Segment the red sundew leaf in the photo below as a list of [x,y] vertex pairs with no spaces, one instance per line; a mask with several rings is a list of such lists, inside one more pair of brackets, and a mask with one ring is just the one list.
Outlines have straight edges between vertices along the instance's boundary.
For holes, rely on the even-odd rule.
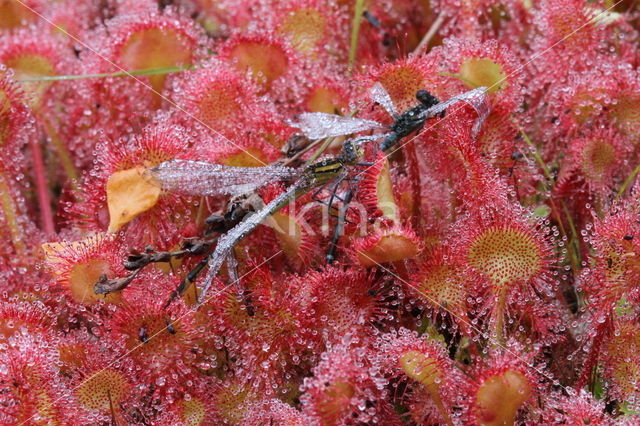
[[[34,29],[23,29],[7,37],[0,48],[0,63],[13,70],[17,80],[24,80],[33,79],[44,76],[65,75],[74,67],[74,58],[71,50],[61,42],[61,39],[54,35]],[[44,81],[25,81],[20,83],[29,97],[30,106],[37,112],[41,112],[46,107],[45,102],[51,93],[50,87],[56,83]]]
[[428,304],[431,311],[449,317],[454,324],[459,324],[458,328],[467,334],[473,331],[469,329],[469,322],[467,318],[467,300],[468,294],[464,277],[460,274],[461,266],[455,256],[451,256],[450,247],[446,245],[440,245],[426,251],[419,263],[418,270],[412,278],[410,289],[420,299]]
[[[520,334],[515,323],[521,320],[524,330],[538,330],[542,327],[534,325],[536,321],[543,321],[552,325],[558,325],[550,318],[523,315],[532,305],[550,303],[558,286],[554,273],[557,260],[556,253],[552,249],[552,240],[540,224],[530,223],[524,219],[525,212],[515,213],[516,206],[513,206],[514,214],[506,216],[502,209],[495,213],[489,208],[465,219],[461,219],[451,232],[455,235],[454,257],[463,264],[463,274],[466,278],[468,291],[479,296],[474,300],[478,305],[473,316],[483,317],[490,313],[489,324],[499,338],[505,330],[509,333]],[[505,328],[507,318],[512,318],[509,322],[510,326]],[[524,316],[519,320],[512,320],[520,315]],[[546,333],[554,332],[551,327]],[[533,321],[533,325],[526,321]]]
[[548,408],[540,420],[541,422],[558,424],[575,422],[576,424],[591,425],[606,425],[614,423],[614,419],[605,413],[605,402],[595,399],[592,394],[582,389],[578,392],[572,392],[570,396],[550,395],[550,403]]
[[397,224],[390,227],[379,227],[368,235],[351,241],[351,247],[348,249],[361,265],[366,267],[373,266],[383,263],[399,261],[416,257],[420,252],[422,247],[418,238],[412,230]]
[[609,391],[612,397],[620,400],[627,401],[632,409],[639,409],[638,399],[640,395],[640,327],[634,319],[622,320],[616,323],[613,333],[605,337],[605,341],[602,346],[602,363],[605,377],[609,383]]
[[[159,424],[177,424],[200,425],[217,424],[223,421],[216,397],[223,392],[218,382],[208,378],[194,380],[190,385],[186,386],[178,392],[178,396],[171,398],[167,398],[161,401],[160,405],[162,409],[155,421]],[[237,410],[242,412],[245,410]]]
[[434,79],[435,73],[435,67],[433,62],[427,57],[422,58],[410,57],[410,58],[386,64],[371,72],[367,80],[378,82],[385,88],[399,112],[402,112],[417,104],[416,93],[418,90],[425,89],[431,92],[435,85]]
[[520,351],[514,352],[512,350],[496,353],[486,360],[483,366],[478,366],[471,376],[471,381],[467,391],[468,398],[464,402],[466,407],[464,417],[467,422],[491,425],[508,424],[514,423],[517,418],[525,418],[518,414],[525,412],[528,405],[533,404],[537,395],[542,393],[541,378],[537,372],[527,364],[527,360],[531,358],[531,354],[524,354]]
[[60,369],[65,380],[72,390],[73,395],[79,406],[88,412],[94,421],[106,420],[115,421],[125,421],[128,416],[127,409],[131,408],[132,402],[140,397],[140,393],[134,387],[136,372],[133,364],[123,349],[104,337],[98,339],[89,337],[80,332],[66,336],[56,346],[62,365]]
[[253,403],[248,406],[242,422],[240,425],[245,426],[254,426],[260,424],[267,424],[270,422],[276,424],[281,424],[291,426],[304,426],[312,423],[314,419],[308,417],[303,414],[294,408],[278,399],[264,399],[264,400]]
[[3,224],[1,234],[8,243],[3,245],[2,256],[14,256],[27,257],[32,250],[28,248],[41,237],[28,216],[28,186],[26,180],[17,178],[27,172],[27,162],[22,152],[29,138],[35,138],[34,128],[31,124],[33,118],[25,102],[24,94],[12,79],[12,73],[0,67],[0,217]]
[[564,181],[572,178],[582,180],[586,183],[588,190],[597,193],[606,194],[610,191],[616,177],[620,179],[631,171],[629,167],[621,167],[625,156],[632,148],[626,138],[622,137],[616,132],[609,130],[599,129],[591,132],[586,132],[585,136],[571,141],[564,166],[559,172],[558,185],[562,185]]
[[556,46],[565,54],[575,54],[593,43],[597,43],[599,26],[590,21],[597,14],[594,9],[589,8],[584,0],[571,0],[561,3],[545,0],[538,3],[534,15],[534,25],[541,36],[535,41],[547,47]]
[[292,55],[288,50],[281,42],[262,35],[245,35],[232,38],[224,44],[220,53],[222,57],[227,59],[240,73],[248,75],[261,89],[261,94],[270,91],[274,81],[282,77],[289,69]]
[[[154,387],[158,395],[172,395],[190,380],[196,378],[195,354],[197,350],[195,338],[200,334],[194,328],[195,311],[186,307],[181,301],[175,301],[168,312],[163,307],[169,295],[169,291],[156,294],[150,292],[137,291],[135,298],[130,291],[125,305],[119,308],[109,320],[107,326],[110,339],[124,346],[132,361],[136,364],[139,376],[138,381]],[[155,273],[151,278],[164,283],[166,288],[172,288],[176,283]]]
[[20,301],[16,298],[0,302],[0,342],[4,345],[13,337],[26,332],[32,336],[42,336],[45,338],[49,335],[55,334],[53,327],[53,316],[50,310],[39,304],[34,302]]
[[365,169],[364,173],[359,176],[357,198],[367,209],[371,217],[375,218],[380,217],[393,222],[399,221],[399,214],[394,195],[389,169],[389,163],[385,156],[380,152],[373,166],[369,166]]
[[85,411],[81,409],[71,393],[71,389],[58,377],[56,368],[57,356],[51,345],[57,339],[51,335],[44,341],[37,342],[30,338],[22,338],[13,342],[9,348],[0,354],[0,362],[3,367],[0,371],[0,385],[4,403],[0,407],[0,422],[7,424],[27,423],[36,419],[40,422],[55,424],[66,424],[77,421],[85,423],[88,419]]
[[281,15],[281,22],[277,29],[280,34],[287,38],[290,44],[300,53],[310,55],[326,42],[326,38],[329,32],[329,23],[325,14],[327,11],[298,4]]
[[249,82],[239,73],[229,65],[224,62],[216,60],[208,62],[199,70],[185,72],[175,80],[175,100],[181,109],[174,112],[185,120],[184,124],[197,118],[198,123],[214,131],[220,132],[231,138],[237,134],[239,123],[244,127],[254,117],[261,103],[256,95],[258,89]]
[[233,367],[237,372],[236,378],[247,385],[247,389],[262,396],[291,395],[293,385],[302,379],[297,372],[314,364],[321,349],[320,335],[315,330],[312,312],[301,305],[301,295],[305,294],[304,282],[287,275],[278,280],[274,279],[269,271],[264,265],[247,273],[241,282],[248,289],[242,296],[226,289],[215,294],[211,304],[215,306],[210,313],[216,316],[215,329],[224,336],[224,345],[233,361]]
[[385,391],[374,384],[382,379],[369,367],[375,356],[367,348],[345,343],[333,347],[323,354],[322,360],[313,370],[313,377],[306,378],[302,387],[303,394],[300,398],[302,405],[302,412],[319,419],[321,423],[338,424],[356,418],[360,421],[366,422],[374,418],[388,425],[397,425],[402,424],[399,417],[385,398]]
[[531,5],[524,2],[515,2],[507,0],[472,0],[458,6],[444,0],[435,0],[431,6],[432,13],[447,17],[439,33],[443,38],[453,36],[463,37],[471,39],[478,39],[495,38],[515,43],[519,41],[523,33],[527,31],[531,24]]
[[[448,358],[444,347],[435,342],[420,337],[406,329],[401,329],[381,336],[374,346],[377,353],[377,363],[385,378],[389,379],[397,390],[402,387],[404,382],[409,387],[399,397],[410,409],[412,416],[422,423],[432,422],[452,425],[453,407],[457,405],[457,390],[461,387],[466,385],[466,380],[463,375],[457,372],[454,362]],[[432,406],[432,410],[421,410],[420,398],[422,391],[426,391],[427,397]]]
[[102,276],[114,277],[125,272],[121,266],[122,250],[121,243],[112,236],[105,234],[96,234],[79,241],[65,241],[43,244],[42,248],[44,252],[45,265],[63,290],[74,302],[84,305],[92,305],[102,301],[113,304],[120,304],[122,301],[120,293],[111,293],[107,295],[100,295],[95,292],[95,286]]
[[[99,52],[109,60],[126,71],[189,65],[198,61],[204,54],[203,47],[206,43],[200,30],[190,21],[168,10],[162,15],[148,11],[142,12],[122,15],[110,20],[107,27],[109,36],[97,40],[100,44]],[[162,74],[146,77],[153,91],[155,107],[160,107],[161,95],[165,88],[166,75]],[[101,58],[97,60],[104,66],[111,66]]]
[[637,222],[637,215],[638,201],[633,199],[625,202],[607,214],[604,218],[594,221],[592,235],[587,239],[594,251],[590,258],[593,266],[586,268],[581,275],[587,295],[593,306],[593,310],[601,315],[608,316],[615,305],[623,299],[633,303],[640,301],[640,289],[636,284],[640,278],[640,241],[636,238],[640,231],[640,227]]
[[450,38],[441,46],[434,49],[430,54],[440,58],[439,73],[450,73],[459,80],[458,84],[451,81],[451,76],[441,83],[450,90],[462,82],[462,91],[484,86],[488,88],[487,92],[492,105],[501,107],[510,112],[522,103],[522,75],[516,55],[507,47],[492,40],[481,43],[466,39]]
[[[310,325],[313,330],[317,330],[318,335],[328,334],[329,342],[336,343],[345,335],[349,333],[361,333],[365,335],[372,333],[374,324],[384,323],[394,311],[393,306],[384,302],[396,296],[392,289],[385,289],[383,285],[375,279],[374,275],[361,268],[352,266],[348,268],[338,267],[325,267],[322,271],[308,273],[298,278],[305,291],[298,296],[296,303],[300,305],[303,313],[313,314]],[[314,321],[313,317],[321,319]]]

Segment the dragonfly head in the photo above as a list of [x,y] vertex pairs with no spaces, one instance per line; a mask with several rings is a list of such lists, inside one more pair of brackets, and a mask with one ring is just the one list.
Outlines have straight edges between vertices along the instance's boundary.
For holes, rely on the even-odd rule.
[[421,89],[416,92],[416,96],[417,100],[423,104],[426,108],[429,108],[438,104],[439,100],[429,92],[427,90]]

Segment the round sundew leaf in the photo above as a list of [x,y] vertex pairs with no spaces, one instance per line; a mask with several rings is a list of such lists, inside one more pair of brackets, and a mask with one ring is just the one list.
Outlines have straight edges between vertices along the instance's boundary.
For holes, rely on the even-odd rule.
[[356,390],[352,384],[345,380],[337,380],[328,384],[326,388],[319,397],[316,405],[318,413],[324,424],[333,424],[344,415],[347,411],[351,409],[350,402],[351,398],[355,395]]
[[629,136],[636,137],[640,135],[640,96],[633,94],[629,94],[620,97],[615,104],[610,106],[610,115],[614,120],[616,127],[622,132]]
[[228,121],[234,117],[237,117],[241,110],[241,105],[238,97],[240,92],[237,87],[216,87],[205,91],[195,102],[198,113],[197,116],[204,124],[215,129],[228,124]]
[[[47,57],[36,54],[22,54],[13,57],[7,58],[5,65],[10,68],[15,72],[15,79],[19,81],[38,78],[44,76],[51,76],[56,75],[55,67]],[[40,104],[46,90],[51,86],[52,82],[48,81],[31,81],[29,82],[21,82],[21,85],[26,93],[30,94],[29,98],[31,107],[37,108]]]
[[109,232],[115,232],[139,215],[154,207],[160,196],[162,188],[150,182],[145,173],[146,168],[139,166],[133,168],[116,172],[109,177],[106,187],[108,208],[110,216]]
[[606,140],[591,140],[586,145],[582,153],[582,162],[580,166],[583,173],[588,178],[598,181],[604,180],[608,173],[614,165],[616,160],[616,151],[614,146]]
[[266,91],[270,89],[272,82],[285,73],[288,67],[288,58],[286,53],[280,46],[273,44],[254,41],[241,41],[230,50],[230,57],[235,67],[242,73],[250,73],[255,81]]
[[309,8],[302,8],[289,13],[285,18],[277,30],[287,38],[295,49],[304,54],[311,54],[318,45],[323,39],[326,26],[326,22],[324,16],[316,10]]
[[416,96],[416,92],[421,89],[425,89],[425,81],[423,76],[418,68],[408,65],[392,68],[383,73],[378,79],[389,95],[396,107],[397,111],[401,112],[413,106],[417,103]]
[[486,379],[478,389],[476,393],[475,409],[477,414],[477,422],[481,425],[493,426],[514,424],[517,412],[520,407],[531,395],[531,387],[526,377],[519,372],[511,370],[508,370],[499,375],[493,376]]
[[67,289],[75,301],[81,304],[90,305],[102,300],[111,303],[120,303],[121,297],[119,293],[112,293],[106,296],[96,294],[94,288],[102,275],[110,276],[112,272],[109,261],[94,258],[83,261],[74,261],[69,271],[69,260],[64,257],[64,253],[81,253],[97,247],[103,240],[104,234],[91,234],[86,238],[78,241],[45,243],[41,245],[45,261],[51,273],[61,285]]
[[322,112],[330,114],[335,114],[340,112],[345,106],[340,99],[340,95],[333,90],[323,87],[319,87],[309,94],[305,110],[311,112]]
[[110,264],[106,261],[94,259],[90,261],[74,265],[70,272],[68,282],[69,290],[76,301],[81,304],[88,305],[95,303],[100,300],[104,300],[110,303],[119,303],[121,299],[120,293],[116,292],[105,295],[96,294],[94,289],[95,285],[99,280],[102,275],[111,276]]
[[507,227],[489,227],[475,237],[468,252],[467,257],[471,266],[490,279],[493,285],[498,289],[508,284],[520,281],[526,281],[542,271],[543,260],[539,246],[531,235],[519,229]]
[[400,356],[399,361],[401,367],[407,376],[417,381],[427,388],[428,391],[432,394],[436,394],[443,376],[443,372],[439,368],[437,360],[424,354],[414,350],[405,353]]
[[487,87],[487,93],[494,93],[507,87],[507,76],[504,72],[501,65],[488,58],[467,58],[462,64],[460,68],[460,75],[464,81],[470,84],[470,88]]
[[75,392],[77,398],[80,404],[86,409],[105,413],[109,413],[112,409],[117,410],[120,405],[128,394],[130,386],[123,374],[117,370],[106,368],[90,375],[86,378],[76,387]]
[[463,311],[465,304],[465,297],[466,295],[464,287],[460,280],[456,275],[456,270],[450,266],[445,264],[441,264],[430,267],[426,274],[422,277],[418,287],[421,291],[418,296],[437,308],[444,307],[457,313]]
[[[136,70],[162,68],[166,68],[181,65],[190,65],[192,56],[192,49],[189,42],[179,33],[170,29],[148,28],[132,34],[121,49],[120,59],[126,70]],[[161,92],[167,75],[151,75],[149,79],[153,88],[157,92]]]
[[358,250],[357,254],[357,258],[360,264],[366,267],[373,266],[381,263],[392,262],[414,257],[418,254],[419,248],[417,244],[412,239],[405,235],[393,233],[381,236],[376,244],[364,250]]

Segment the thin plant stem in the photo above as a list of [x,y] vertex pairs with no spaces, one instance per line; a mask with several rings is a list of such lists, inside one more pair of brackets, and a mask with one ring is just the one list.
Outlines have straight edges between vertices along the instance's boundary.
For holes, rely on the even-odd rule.
[[352,28],[350,42],[350,46],[348,58],[348,67],[352,70],[355,64],[359,34],[362,18],[364,10],[364,0],[356,0],[354,8],[354,14],[352,22]]
[[74,80],[96,78],[123,77],[136,76],[159,75],[180,72],[194,68],[192,67],[179,67],[175,66],[173,67],[151,68],[139,70],[114,72],[114,73],[85,74],[79,75],[42,76],[33,78],[21,79],[18,81],[27,82],[58,81]]
[[504,283],[499,291],[498,300],[496,308],[496,316],[494,324],[495,324],[494,332],[496,344],[500,346],[504,345],[504,337],[503,333],[504,323],[504,318],[506,303],[507,290],[508,286]]
[[418,45],[413,51],[412,55],[419,55],[426,52],[427,49],[430,42],[440,28],[444,21],[444,14],[440,13]]
[[618,199],[622,197],[626,190],[636,177],[640,171],[640,165],[638,165],[625,180],[618,191],[617,197]]

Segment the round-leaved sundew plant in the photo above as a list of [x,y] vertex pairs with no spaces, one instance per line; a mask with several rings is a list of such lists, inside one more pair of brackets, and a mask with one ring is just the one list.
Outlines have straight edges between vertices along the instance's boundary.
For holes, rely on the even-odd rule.
[[0,425],[158,425],[321,426],[362,425],[455,426],[640,424],[640,41],[640,2],[629,0],[99,0],[0,0]]

